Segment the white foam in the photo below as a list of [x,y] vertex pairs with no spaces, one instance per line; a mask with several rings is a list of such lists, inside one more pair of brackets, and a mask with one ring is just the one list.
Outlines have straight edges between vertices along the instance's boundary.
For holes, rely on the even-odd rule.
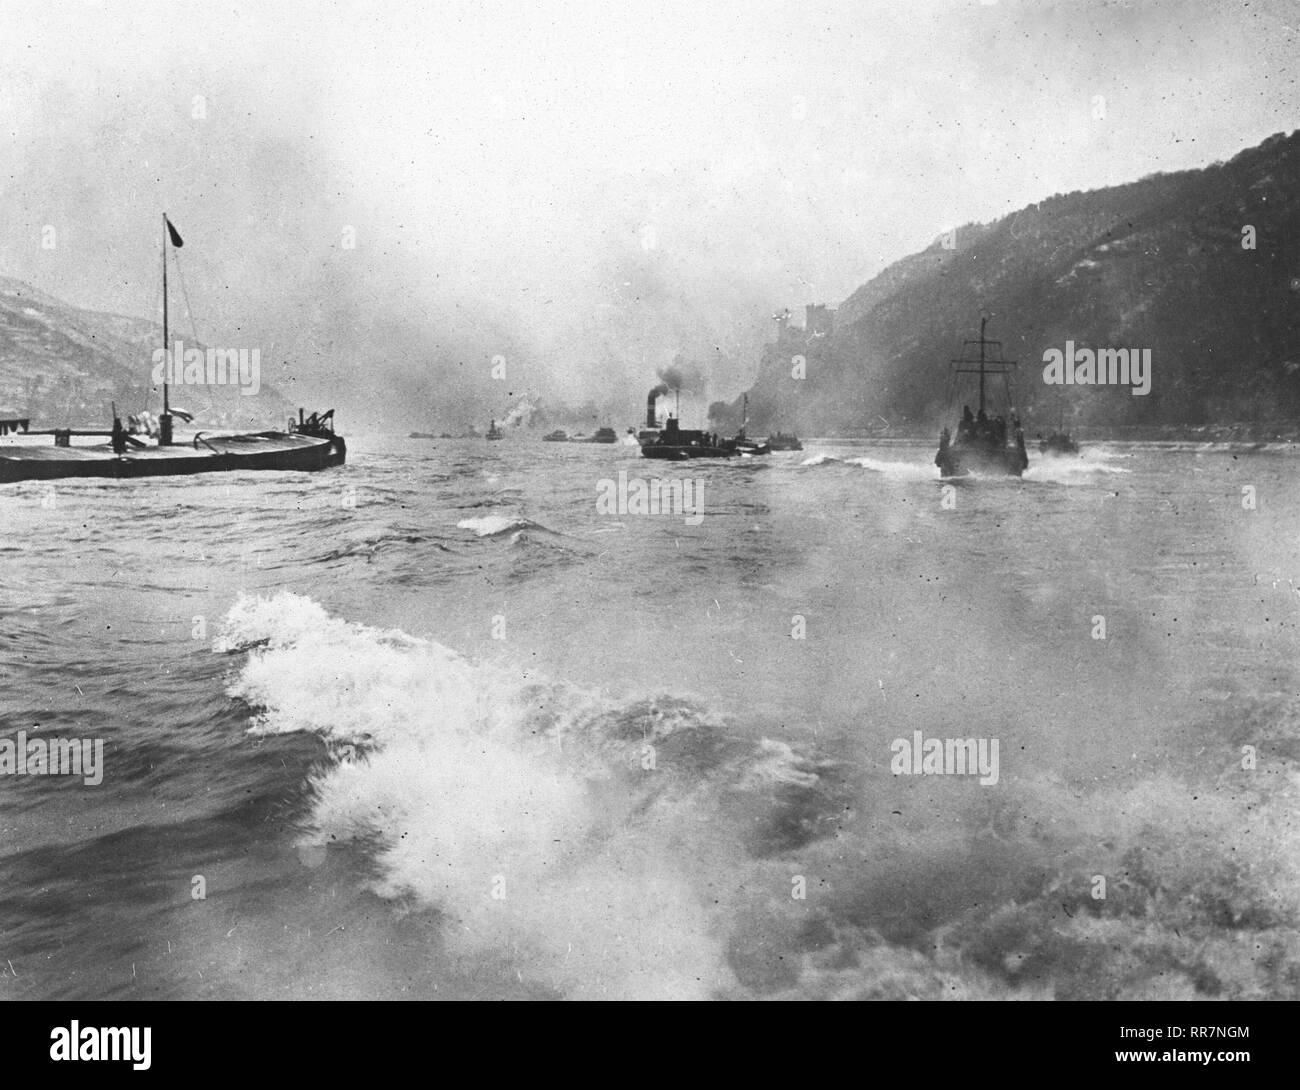
[[524,529],[535,525],[529,520],[518,516],[491,515],[465,519],[457,523],[458,528],[471,530],[479,537],[493,536],[515,530]]
[[932,479],[937,475],[933,464],[912,462],[886,461],[865,456],[848,458],[822,453],[809,457],[799,464],[803,467],[813,467],[825,465],[840,465],[861,468],[889,477],[899,479]]
[[686,863],[655,826],[635,823],[633,792],[610,793],[610,766],[574,738],[566,745],[563,724],[596,718],[602,702],[596,695],[559,685],[544,688],[552,729],[538,729],[538,679],[494,665],[474,663],[437,643],[341,621],[302,596],[282,592],[271,598],[241,598],[228,613],[221,648],[254,648],[228,691],[259,709],[252,730],[265,733],[311,731],[332,742],[367,745],[360,759],[332,766],[313,781],[316,800],[304,843],[375,840],[380,875],[373,888],[383,897],[442,910],[447,916],[446,938],[453,951],[473,958],[509,956],[512,965],[568,995],[613,998],[690,998],[707,996],[726,974],[697,888],[682,868]]
[[867,457],[849,459],[848,463],[892,478],[915,480],[928,480],[936,478],[938,469],[931,463],[884,461]]
[[1026,479],[1066,484],[1094,478],[1099,475],[1124,475],[1132,472],[1128,467],[1113,464],[1115,454],[1090,446],[1077,455],[1043,454],[1031,457],[1031,463],[1025,474]]

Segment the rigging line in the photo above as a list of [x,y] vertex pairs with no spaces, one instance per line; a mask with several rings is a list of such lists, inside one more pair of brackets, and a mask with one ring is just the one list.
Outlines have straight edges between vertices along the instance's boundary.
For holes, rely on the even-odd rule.
[[[190,322],[193,347],[197,348],[200,343],[192,309],[188,295],[188,289],[178,255],[173,252],[173,263],[177,277],[180,281],[187,316]],[[210,388],[204,382],[203,386],[207,402],[207,408],[210,413],[215,413],[215,406]]]
[[[151,371],[149,380],[144,385],[143,402],[141,406],[141,412],[150,411],[150,402],[153,388],[152,375]],[[164,293],[165,289],[161,286],[155,296],[156,303],[160,310],[154,313],[160,313],[165,305]],[[168,346],[163,342],[164,358],[164,368],[166,365]]]

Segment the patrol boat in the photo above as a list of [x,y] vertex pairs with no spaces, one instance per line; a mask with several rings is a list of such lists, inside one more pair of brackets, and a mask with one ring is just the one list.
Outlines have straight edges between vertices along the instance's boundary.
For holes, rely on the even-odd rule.
[[[981,317],[979,341],[964,341],[961,357],[951,361],[954,375],[978,374],[978,414],[972,414],[969,405],[965,406],[954,438],[946,427],[942,430],[938,451],[934,460],[942,477],[958,477],[971,475],[1020,477],[1028,466],[1023,430],[1011,402],[1010,376],[1018,363],[1003,358],[1001,342],[986,339],[987,317]],[[1004,415],[988,416],[987,378],[991,375],[1002,375],[1006,399]],[[978,355],[972,355],[973,348],[978,348]]]

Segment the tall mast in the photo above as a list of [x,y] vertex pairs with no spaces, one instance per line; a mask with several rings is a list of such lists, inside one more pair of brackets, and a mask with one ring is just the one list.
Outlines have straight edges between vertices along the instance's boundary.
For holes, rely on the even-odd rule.
[[167,264],[167,218],[164,212],[163,217],[162,268],[163,300],[163,337],[164,359],[164,394],[163,414],[168,416],[169,410],[168,372],[170,367],[170,357],[171,347],[169,342],[168,315]]
[[979,412],[984,415],[985,407],[985,330],[988,316],[981,317],[980,347],[979,392]]
[[[981,414],[985,413],[987,404],[986,391],[986,378],[988,374],[1003,375],[1008,381],[1008,397],[1010,397],[1009,375],[1018,362],[1002,358],[1001,341],[986,339],[986,332],[988,316],[981,317],[978,360],[969,358],[970,346],[978,343],[971,340],[963,340],[961,357],[950,361],[956,365],[955,374],[979,374],[979,409]],[[988,348],[997,348],[997,358],[991,360],[988,355]],[[975,363],[978,367],[969,367]]]

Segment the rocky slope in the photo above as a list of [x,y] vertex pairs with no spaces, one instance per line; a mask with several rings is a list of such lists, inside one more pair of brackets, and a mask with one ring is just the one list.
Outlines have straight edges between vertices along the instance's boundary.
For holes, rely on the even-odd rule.
[[[1275,136],[1224,163],[1197,170],[1149,177],[1120,187],[1054,196],[991,224],[966,226],[885,270],[842,303],[828,336],[794,329],[766,349],[750,398],[751,431],[797,428],[804,434],[825,434],[879,427],[934,429],[951,414],[949,361],[978,330],[981,313],[990,316],[990,336],[1003,340],[1007,356],[1020,360],[1014,397],[1031,431],[1050,428],[1063,418],[1073,427],[1141,427],[1282,423],[1300,417],[1300,136]],[[1079,346],[1152,350],[1152,389],[1147,396],[1133,396],[1130,387],[1045,385],[1043,354],[1069,341]],[[805,357],[805,378],[791,376],[797,356]],[[719,420],[735,416],[735,407],[717,406]]]

